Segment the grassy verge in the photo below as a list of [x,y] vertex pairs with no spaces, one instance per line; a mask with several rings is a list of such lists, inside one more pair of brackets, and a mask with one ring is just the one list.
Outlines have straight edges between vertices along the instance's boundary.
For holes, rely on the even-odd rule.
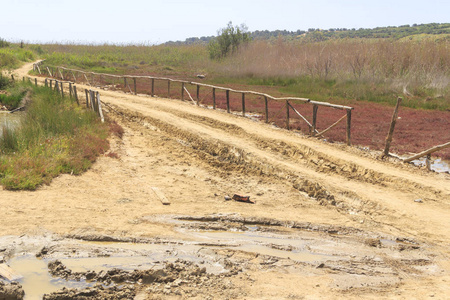
[[12,110],[19,107],[29,88],[24,85],[14,85],[8,78],[0,76],[0,90],[5,90],[7,94],[0,94],[0,104],[5,106],[7,109]]
[[31,100],[20,126],[16,130],[4,126],[1,130],[4,132],[0,138],[0,182],[7,190],[34,190],[41,185],[50,183],[52,179],[62,173],[79,174],[88,169],[98,156],[109,149],[108,136],[108,125],[101,123],[93,112],[83,110],[77,106],[67,97],[63,97],[47,88],[43,87],[35,87],[29,84],[20,83],[21,87],[29,91]]

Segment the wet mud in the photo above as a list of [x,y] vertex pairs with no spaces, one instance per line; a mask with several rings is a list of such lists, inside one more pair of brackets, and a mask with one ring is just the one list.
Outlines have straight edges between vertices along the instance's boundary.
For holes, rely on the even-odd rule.
[[8,236],[0,238],[0,253],[8,266],[20,275],[19,279],[9,282],[7,278],[0,279],[0,299],[141,299],[136,297],[154,295],[161,297],[197,297],[205,289],[224,298],[232,298],[245,296],[232,279],[238,277],[252,281],[248,274],[254,271],[282,270],[291,273],[301,273],[310,276],[331,275],[333,279],[329,287],[345,290],[359,288],[375,288],[382,286],[400,284],[404,273],[418,277],[439,271],[439,267],[434,263],[427,245],[406,237],[384,236],[350,227],[290,222],[264,218],[245,218],[236,214],[221,214],[200,217],[163,215],[144,217],[142,221],[151,224],[165,224],[173,226],[173,230],[183,235],[185,239],[135,239],[99,235],[59,236]]

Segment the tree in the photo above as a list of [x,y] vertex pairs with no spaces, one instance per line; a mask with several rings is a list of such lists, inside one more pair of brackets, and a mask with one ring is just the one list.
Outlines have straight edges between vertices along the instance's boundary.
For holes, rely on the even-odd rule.
[[247,25],[243,24],[239,26],[233,26],[231,21],[227,24],[227,28],[223,28],[218,31],[218,36],[209,42],[208,47],[209,53],[211,59],[220,59],[225,57],[235,52],[243,45],[250,41],[250,35],[247,30],[248,30]]

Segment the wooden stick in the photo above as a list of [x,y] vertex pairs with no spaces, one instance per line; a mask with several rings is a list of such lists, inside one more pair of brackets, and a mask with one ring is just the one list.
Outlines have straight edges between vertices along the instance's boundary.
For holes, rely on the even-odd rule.
[[71,99],[73,94],[72,89],[72,83],[69,83],[69,95]]
[[35,78],[35,86],[39,85],[37,83],[37,78]]
[[391,122],[390,128],[388,134],[386,138],[386,142],[384,152],[383,154],[386,156],[389,155],[389,150],[393,135],[393,134],[397,119],[398,119],[398,112],[402,99],[401,97],[398,97],[396,107],[395,107]]
[[58,70],[62,80],[66,80],[65,79],[60,69],[58,67],[57,70]]
[[196,104],[195,100],[194,100],[189,92],[185,86],[184,88],[187,93],[189,97],[192,101],[194,104],[195,106]]
[[350,146],[351,144],[351,109],[347,109],[347,140],[347,145]]
[[50,67],[46,67],[48,72],[51,77],[53,77],[53,76],[49,68]]
[[40,75],[42,75],[41,71],[39,67],[39,65],[36,65],[38,71]]
[[74,80],[75,83],[76,81],[76,77],[73,71],[70,72],[72,73]]
[[48,81],[46,77],[44,83],[45,81],[45,87],[48,87]]
[[134,94],[137,95],[137,88],[136,79],[137,78],[133,77],[134,89]]
[[431,148],[421,152],[417,154],[403,160],[405,162],[411,162],[411,161],[419,158],[430,154],[437,151],[450,147],[450,142],[447,142],[447,143],[435,146]]
[[60,82],[61,96],[64,97],[63,84],[63,82]]
[[155,194],[160,200],[163,205],[170,205],[170,201],[167,199],[163,193],[163,192],[160,191],[159,188],[155,187],[151,187],[151,188]]
[[297,115],[299,115],[308,125],[310,129],[312,126],[306,118],[302,115],[289,103],[288,104],[294,111]]
[[89,81],[86,75],[86,74],[83,73],[84,77],[85,77],[86,81],[89,85],[90,86],[92,86]]
[[215,111],[216,107],[216,89],[214,88],[212,89],[213,103],[213,108]]
[[321,132],[317,133],[318,136],[323,136],[323,134],[324,134],[334,127],[345,118],[347,117],[347,114],[345,114],[345,115],[341,117],[341,118],[326,129]]

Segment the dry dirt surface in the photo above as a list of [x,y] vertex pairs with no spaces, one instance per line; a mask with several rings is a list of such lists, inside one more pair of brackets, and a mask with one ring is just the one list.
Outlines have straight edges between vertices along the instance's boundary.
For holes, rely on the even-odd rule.
[[[24,276],[15,284],[0,279],[0,300],[4,289],[20,300],[21,293],[47,299],[353,299],[391,298],[396,299],[450,299],[450,174],[434,173],[395,161],[378,159],[375,154],[338,144],[330,144],[232,114],[195,106],[188,102],[106,91],[99,91],[108,117],[117,121],[125,130],[123,138],[111,138],[111,151],[119,157],[102,156],[89,171],[80,176],[63,175],[35,192],[0,191],[0,255],[8,266]],[[44,272],[51,282],[48,290],[29,283],[27,271],[37,264],[43,264]],[[239,202],[232,199],[234,194],[249,196],[254,203]],[[171,202],[164,206],[154,190],[155,186]],[[20,79],[32,66],[26,65],[16,72]]]

